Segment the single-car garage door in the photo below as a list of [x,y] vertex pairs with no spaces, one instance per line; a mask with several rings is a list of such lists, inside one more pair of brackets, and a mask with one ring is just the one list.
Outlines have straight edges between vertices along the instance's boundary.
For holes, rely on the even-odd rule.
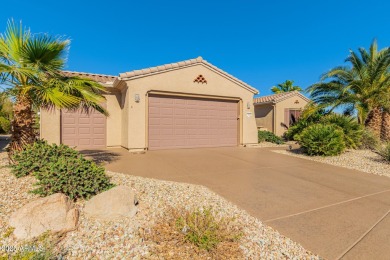
[[148,134],[149,150],[181,148],[211,147],[230,146],[237,146],[238,142],[238,122],[238,101],[224,100],[218,100],[194,98],[166,96],[150,95],[148,100],[149,112],[148,116],[149,120]]
[[61,110],[61,143],[71,146],[77,146],[78,149],[100,149],[106,147],[106,117],[102,114],[95,110],[91,111],[88,113],[80,111],[73,111]]

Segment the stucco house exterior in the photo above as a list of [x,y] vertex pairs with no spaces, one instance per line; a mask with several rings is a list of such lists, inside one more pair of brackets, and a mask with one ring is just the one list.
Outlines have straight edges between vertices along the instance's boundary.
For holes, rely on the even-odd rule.
[[310,101],[310,100],[298,91],[291,91],[293,92],[288,92],[255,98],[254,97],[255,117],[256,123],[258,130],[265,130],[273,132],[275,135],[282,136],[286,130],[285,126],[289,126],[292,120],[292,117],[299,118],[300,114],[303,109]]
[[40,137],[52,143],[62,143],[82,149],[101,149],[109,147],[122,147],[132,151],[185,148],[229,146],[237,146],[257,143],[257,132],[253,101],[254,95],[258,93],[256,89],[198,57],[199,58],[129,72],[121,73],[118,77],[112,76],[73,72],[64,72],[83,77],[89,77],[101,83],[107,89],[105,106],[109,114],[108,118],[94,111],[88,114],[77,111],[51,111],[41,110],[40,117]]

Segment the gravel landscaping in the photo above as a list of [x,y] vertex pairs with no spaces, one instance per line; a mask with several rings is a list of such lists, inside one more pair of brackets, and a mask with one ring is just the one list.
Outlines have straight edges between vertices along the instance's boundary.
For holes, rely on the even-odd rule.
[[338,156],[327,157],[315,156],[310,156],[303,154],[301,150],[297,149],[291,151],[285,150],[273,150],[273,152],[284,154],[318,162],[327,163],[333,165],[347,168],[357,170],[368,173],[384,176],[390,177],[390,163],[386,162],[381,156],[375,153],[370,150],[349,150],[342,154]]
[[[107,172],[114,183],[131,187],[135,190],[139,203],[139,211],[134,219],[124,219],[113,222],[105,222],[87,218],[83,212],[84,201],[77,202],[77,206],[80,210],[80,217],[78,229],[67,234],[58,245],[66,252],[66,259],[90,259],[94,258],[115,259],[159,259],[151,254],[155,245],[150,241],[144,241],[143,234],[147,233],[158,219],[163,219],[169,207],[183,207],[190,209],[210,207],[221,216],[234,217],[243,227],[244,235],[240,242],[242,250],[247,259],[321,259],[319,257],[306,250],[300,245],[285,237],[239,208],[203,186],[157,180],[138,177],[112,172]],[[0,246],[15,246],[19,244],[13,236],[9,234],[8,218],[12,212],[29,202],[38,196],[27,193],[32,187],[35,178],[27,177],[17,179],[11,174],[5,153],[0,153],[1,166],[0,173],[0,235],[1,239]]]

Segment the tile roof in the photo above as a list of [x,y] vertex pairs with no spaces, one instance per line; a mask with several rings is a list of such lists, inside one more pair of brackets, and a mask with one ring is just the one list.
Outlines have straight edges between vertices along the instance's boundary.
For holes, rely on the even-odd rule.
[[299,92],[297,91],[292,91],[290,92],[285,92],[277,94],[255,98],[254,99],[254,104],[263,103],[277,103],[286,99],[291,98],[289,97],[299,96],[308,102],[311,100]]
[[82,72],[64,71],[63,70],[63,75],[68,76],[74,76],[86,78],[93,80],[100,83],[108,84],[112,84],[115,80],[117,78],[116,76],[100,74],[86,73]]
[[162,65],[154,67],[151,67],[139,70],[135,70],[128,72],[120,73],[120,79],[124,80],[134,78],[141,76],[145,76],[177,69],[185,67],[193,66],[199,64],[201,64],[212,69],[218,73],[237,83],[247,89],[256,94],[258,93],[258,90],[252,87],[248,84],[238,79],[208,62],[199,56],[199,57],[195,59],[191,59],[179,62]]

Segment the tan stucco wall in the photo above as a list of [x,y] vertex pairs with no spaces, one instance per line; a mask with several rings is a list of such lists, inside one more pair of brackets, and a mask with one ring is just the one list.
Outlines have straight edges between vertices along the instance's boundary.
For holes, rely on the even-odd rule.
[[273,105],[271,104],[257,104],[259,105],[255,105],[255,115],[257,127],[265,128],[264,130],[270,131],[273,132],[274,130],[273,121],[274,123],[273,116]]
[[[180,93],[208,95],[228,97],[238,97],[242,99],[242,144],[246,144],[257,143],[257,132],[253,106],[253,93],[243,88],[236,83],[219,74],[211,69],[200,64],[167,72],[128,80],[126,82],[128,88],[126,97],[128,102],[125,106],[129,109],[128,114],[129,121],[128,124],[128,144],[127,148],[131,150],[136,149],[147,149],[147,91],[164,91]],[[207,84],[193,83],[194,79],[201,74],[207,80]],[[135,94],[139,94],[140,98],[140,102],[135,102],[134,98]],[[247,110],[247,102],[251,106]]]
[[60,144],[60,110],[49,110],[41,109],[40,112],[40,138],[43,139],[47,140],[49,143]]
[[[106,108],[110,115],[107,119],[107,146],[121,146],[121,123],[122,119],[120,102],[121,102],[121,93],[112,93],[105,95],[107,101],[106,104]],[[61,140],[60,131],[61,131],[60,116],[61,115],[60,110],[55,110],[49,111],[41,109],[40,114],[40,138],[47,140],[49,143],[53,143],[60,144]]]
[[[281,137],[286,130],[285,127],[282,126],[281,123],[284,123],[284,114],[285,108],[292,109],[302,109],[306,106],[308,102],[304,99],[298,96],[294,96],[294,97],[289,98],[276,104],[276,111],[275,116],[276,120],[275,124],[276,128],[275,130],[275,134]],[[297,101],[300,103],[295,103]]]
[[122,121],[121,128],[121,146],[125,148],[128,148],[128,140],[129,134],[128,136],[129,122],[129,98],[127,94],[127,87],[124,87],[124,90],[123,88],[121,93],[122,93],[121,97],[122,103],[121,102],[122,107],[121,116]]
[[109,116],[107,118],[107,147],[110,147],[121,146],[121,141],[122,141],[121,137],[122,128],[121,130],[122,116],[121,107],[122,97],[121,93],[114,93],[110,95],[105,95],[107,102],[106,101],[107,107],[107,111],[109,112]]

